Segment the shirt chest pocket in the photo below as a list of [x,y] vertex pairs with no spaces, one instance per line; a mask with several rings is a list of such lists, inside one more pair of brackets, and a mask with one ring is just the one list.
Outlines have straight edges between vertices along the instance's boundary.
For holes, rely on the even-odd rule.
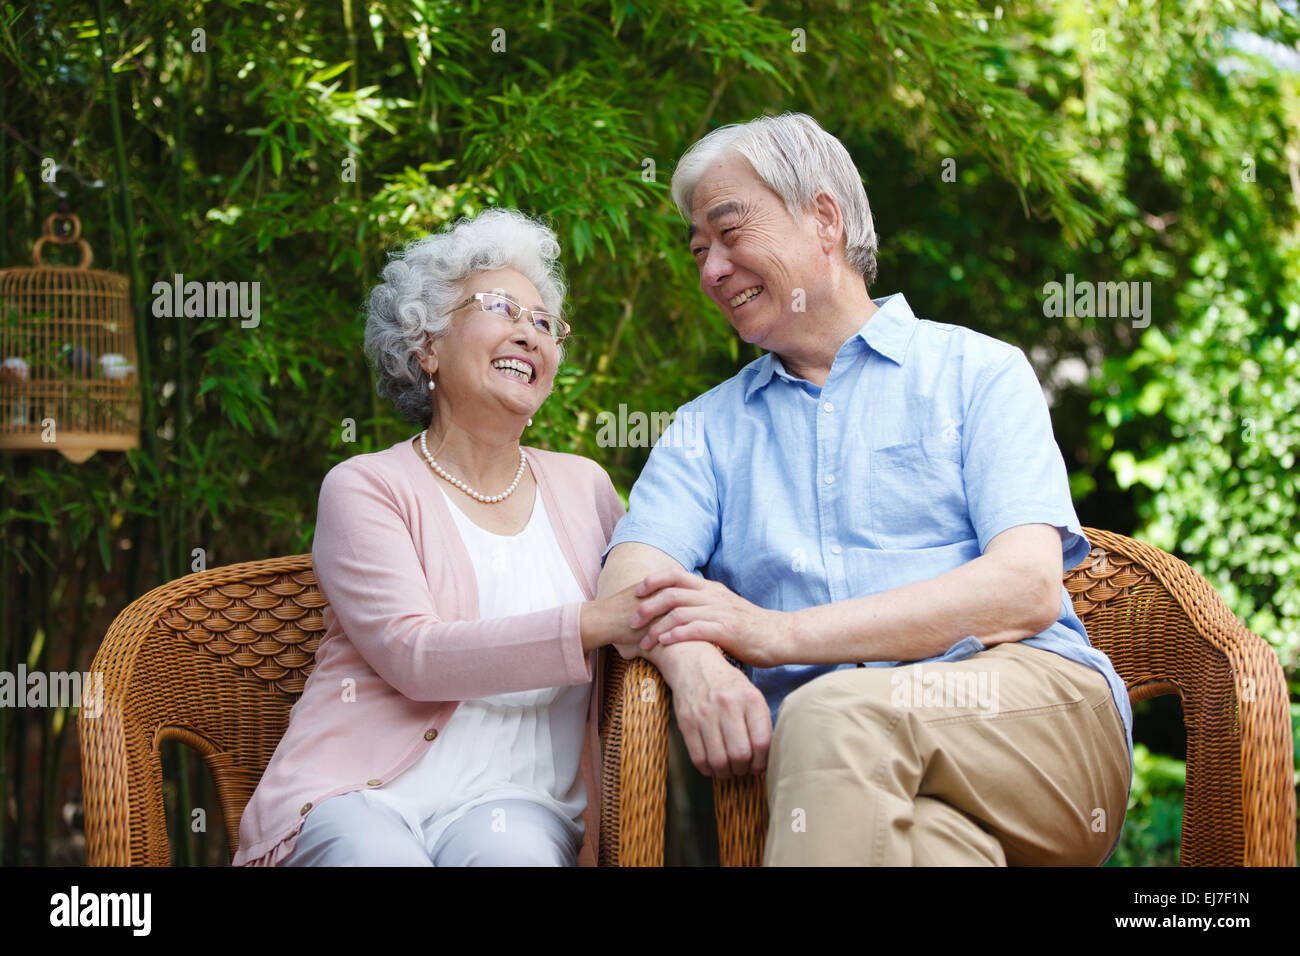
[[946,546],[973,538],[964,484],[960,435],[954,427],[941,432],[875,449],[871,452],[868,495],[868,523],[880,547],[888,549],[918,549]]

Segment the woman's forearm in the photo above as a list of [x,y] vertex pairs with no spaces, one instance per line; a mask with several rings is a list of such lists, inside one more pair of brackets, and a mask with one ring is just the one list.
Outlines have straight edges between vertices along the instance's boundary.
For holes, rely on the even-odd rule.
[[579,631],[580,603],[575,603],[520,615],[471,621],[443,621],[430,614],[415,614],[374,616],[352,613],[342,618],[344,633],[369,666],[404,696],[421,701],[460,700],[522,690],[580,683],[592,679]]

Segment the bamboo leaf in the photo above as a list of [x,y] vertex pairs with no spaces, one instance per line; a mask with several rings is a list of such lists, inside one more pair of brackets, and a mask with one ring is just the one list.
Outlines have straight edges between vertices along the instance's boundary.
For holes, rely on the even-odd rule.
[[352,66],[352,60],[347,60],[320,70],[313,74],[307,81],[310,84],[323,84],[338,76],[348,69]]
[[111,559],[106,527],[102,523],[97,529],[97,538],[99,546],[99,551],[102,563],[105,571],[111,570]]

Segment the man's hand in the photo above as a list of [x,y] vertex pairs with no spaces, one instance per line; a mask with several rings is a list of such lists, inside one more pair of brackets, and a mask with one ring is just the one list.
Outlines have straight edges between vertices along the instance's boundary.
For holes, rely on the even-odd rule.
[[629,624],[635,631],[650,625],[639,645],[645,651],[657,645],[670,645],[683,641],[705,641],[717,644],[737,659],[756,667],[773,667],[793,660],[793,630],[788,614],[761,608],[738,596],[724,585],[704,579],[676,567],[656,570],[645,577],[635,593],[643,599]]
[[[615,645],[623,657],[645,657],[661,672],[672,691],[678,724],[694,766],[702,773],[728,779],[735,775],[764,772],[772,735],[771,713],[761,692],[713,646],[694,640],[663,647],[656,642],[649,650],[619,641]],[[598,582],[598,596],[614,596],[626,588],[644,585],[644,579],[672,569],[694,580],[673,557],[649,545],[631,542],[618,545],[610,551]],[[630,612],[623,625],[635,633]],[[636,614],[640,614],[642,599],[638,598]],[[645,596],[652,594],[648,586],[641,592]]]
[[693,765],[703,774],[725,779],[765,771],[772,735],[770,711],[762,694],[742,672],[731,664],[711,645],[696,642],[655,650],[651,655],[662,655],[656,662],[672,690],[677,722]]

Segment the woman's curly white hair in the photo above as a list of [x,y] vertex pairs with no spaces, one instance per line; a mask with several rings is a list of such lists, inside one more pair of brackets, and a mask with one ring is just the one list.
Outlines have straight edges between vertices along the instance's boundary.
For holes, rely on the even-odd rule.
[[473,273],[514,267],[537,288],[546,311],[560,315],[566,290],[557,237],[547,225],[516,210],[492,207],[471,218],[462,218],[438,233],[412,241],[402,251],[393,253],[381,274],[382,281],[370,291],[364,341],[365,352],[377,370],[377,393],[390,399],[403,418],[427,428],[432,423],[433,407],[428,375],[418,362],[429,336],[440,337],[450,328],[449,310],[461,299],[459,284]]

